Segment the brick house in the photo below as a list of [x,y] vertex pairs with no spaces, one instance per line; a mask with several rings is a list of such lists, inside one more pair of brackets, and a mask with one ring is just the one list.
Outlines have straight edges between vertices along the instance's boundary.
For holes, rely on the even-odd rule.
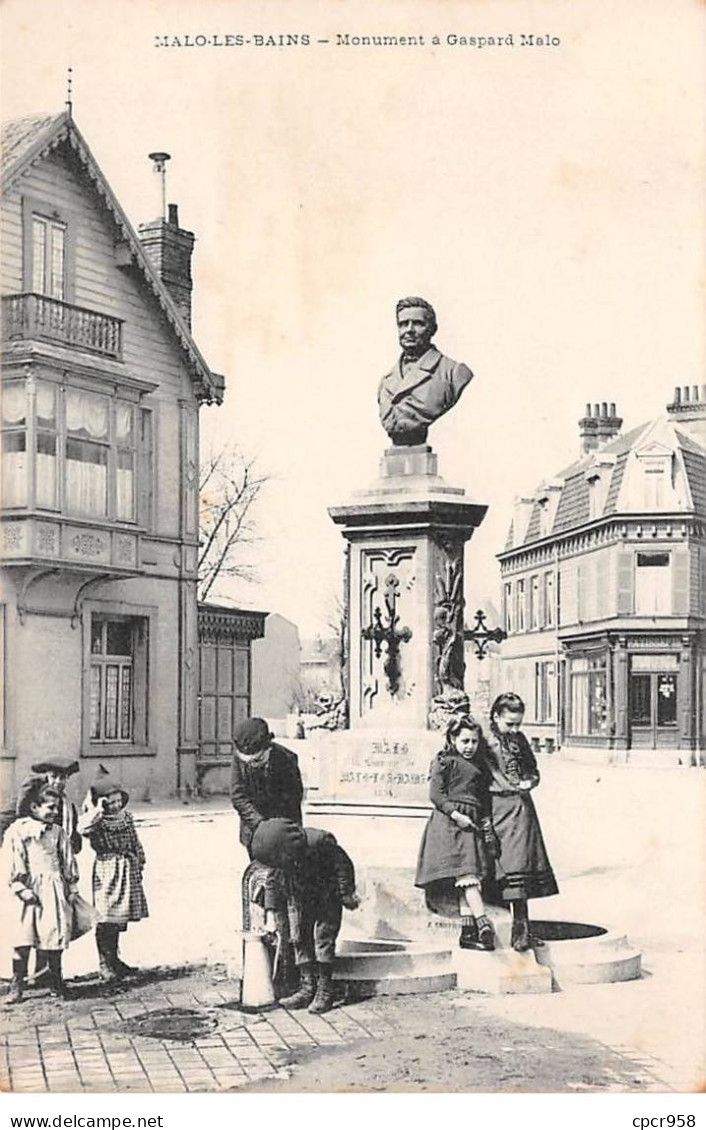
[[509,636],[502,649],[503,686],[520,694],[527,704],[526,729],[538,742],[632,752],[612,755],[618,760],[691,764],[706,745],[706,386],[677,390],[665,416],[623,434],[614,405],[595,405],[580,422],[581,458],[542,485],[529,497],[518,499],[506,547],[500,555],[504,623]]
[[224,381],[207,366],[191,335],[191,256],[195,236],[180,228],[176,206],[134,231],[69,112],[11,122],[3,129],[2,263],[2,535],[4,582],[0,620],[3,667],[8,679],[3,703],[1,769],[3,793],[11,795],[33,759],[53,752],[80,758],[84,786],[100,761],[119,776],[137,799],[171,795],[196,781],[198,640],[196,581],[198,533],[199,406],[223,401]]

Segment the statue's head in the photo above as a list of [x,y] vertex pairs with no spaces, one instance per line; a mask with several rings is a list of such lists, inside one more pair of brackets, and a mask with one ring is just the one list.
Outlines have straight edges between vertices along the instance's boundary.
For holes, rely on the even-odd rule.
[[406,355],[420,357],[428,348],[437,330],[436,314],[430,303],[419,297],[406,297],[397,302],[396,311],[399,339],[400,345]]

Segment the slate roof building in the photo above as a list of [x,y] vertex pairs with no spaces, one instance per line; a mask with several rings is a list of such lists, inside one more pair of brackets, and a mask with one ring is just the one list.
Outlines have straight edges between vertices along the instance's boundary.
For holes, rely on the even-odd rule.
[[593,747],[611,752],[611,760],[692,764],[706,746],[706,385],[677,389],[666,415],[621,434],[622,423],[613,404],[589,405],[580,424],[581,456],[575,463],[542,483],[532,495],[517,500],[505,550],[500,555],[504,624],[509,637],[503,646],[503,686],[520,694],[527,704],[526,728],[536,745],[549,742],[562,747]]
[[5,580],[0,614],[2,664],[9,677],[1,723],[3,792],[11,795],[32,761],[47,753],[79,757],[84,785],[102,761],[138,799],[151,795],[171,795],[196,779],[198,647],[197,597],[199,406],[222,401],[225,381],[206,364],[191,334],[191,262],[194,234],[181,228],[174,204],[135,232],[69,112],[9,122],[2,135],[2,511],[0,517]]

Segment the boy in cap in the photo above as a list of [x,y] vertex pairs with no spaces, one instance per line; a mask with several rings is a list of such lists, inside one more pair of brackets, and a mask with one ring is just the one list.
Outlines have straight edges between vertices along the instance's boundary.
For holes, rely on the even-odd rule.
[[77,823],[78,815],[76,806],[65,796],[68,778],[79,772],[79,763],[76,759],[58,756],[51,756],[31,764],[32,773],[43,776],[49,786],[56,790],[60,797],[58,820],[68,838],[74,854],[78,854],[82,847],[82,839],[77,830]]
[[240,840],[249,851],[254,831],[262,821],[280,817],[301,825],[302,821],[301,805],[303,796],[303,784],[296,755],[274,741],[268,725],[264,719],[255,717],[242,722],[235,728],[234,739],[236,748],[231,767],[231,800],[240,817]]
[[[252,858],[284,874],[290,937],[299,978],[299,986],[295,993],[278,1001],[286,1009],[308,1008],[311,1013],[324,1013],[332,1008],[334,1000],[333,975],[336,940],[340,931],[343,907],[354,911],[361,903],[355,889],[355,869],[350,858],[331,833],[315,828],[302,828],[288,819],[272,819],[260,822],[253,835],[251,846]],[[275,909],[266,890],[265,910]]]

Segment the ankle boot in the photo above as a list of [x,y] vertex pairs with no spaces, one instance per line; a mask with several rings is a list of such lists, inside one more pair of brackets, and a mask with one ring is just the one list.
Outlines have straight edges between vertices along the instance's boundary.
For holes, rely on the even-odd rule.
[[44,988],[50,986],[51,982],[51,975],[47,951],[39,949],[36,952],[35,968],[33,974],[27,978],[27,986],[33,988]]
[[27,956],[23,957],[14,956],[12,964],[12,978],[9,990],[1,1002],[6,1005],[13,1005],[22,1001],[24,993],[25,982],[27,967]]
[[114,943],[112,947],[112,967],[116,977],[123,978],[134,974],[138,971],[135,968],[128,965],[121,960],[119,954],[119,940],[120,934],[116,932]]
[[315,995],[309,1007],[308,1011],[313,1014],[319,1014],[327,1012],[334,1006],[333,963],[318,963],[318,981]]
[[105,983],[110,983],[115,980],[115,974],[112,961],[112,940],[109,924],[99,923],[96,927],[95,936],[96,946],[99,957],[99,977]]
[[484,914],[477,919],[478,933],[478,947],[483,950],[492,952],[495,948],[495,936],[492,924]]
[[280,999],[278,1003],[286,1009],[299,1009],[308,1007],[312,1002],[316,993],[316,987],[313,963],[308,963],[299,967],[300,983],[298,990],[290,996]]
[[518,952],[525,952],[531,947],[531,940],[528,919],[522,919],[512,922],[511,939],[511,947]]
[[459,947],[463,949],[475,949],[478,941],[478,931],[475,917],[471,916],[463,916],[461,919],[461,931],[459,939]]
[[530,948],[531,943],[528,914],[528,906],[526,900],[519,900],[513,903],[513,917],[511,933],[511,946],[518,952],[524,952]]
[[62,972],[62,950],[48,951],[48,958],[50,974],[50,991],[52,995],[63,998],[67,995]]

